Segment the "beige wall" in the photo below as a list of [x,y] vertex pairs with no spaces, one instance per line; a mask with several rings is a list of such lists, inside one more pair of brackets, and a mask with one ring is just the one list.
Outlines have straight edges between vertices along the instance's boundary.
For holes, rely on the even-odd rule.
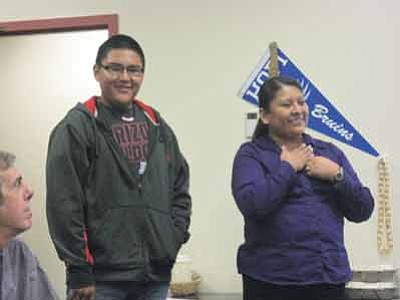
[[[396,155],[400,152],[397,125],[399,108],[397,91],[400,47],[400,39],[394,28],[400,28],[400,2],[395,0],[337,1],[227,1],[182,1],[136,1],[37,1],[31,2],[13,1],[1,6],[0,21],[6,21],[116,13],[120,16],[120,32],[131,34],[143,44],[148,62],[145,80],[140,97],[160,110],[174,128],[191,166],[193,205],[192,239],[183,251],[192,257],[194,267],[203,277],[202,292],[236,292],[241,290],[240,277],[236,274],[235,261],[236,250],[243,238],[243,223],[230,194],[230,175],[233,156],[244,137],[244,113],[255,109],[236,98],[237,91],[270,42],[274,40],[334,104],[377,149],[388,157],[391,164],[395,236],[395,252],[399,253],[397,242],[399,238],[399,196],[400,162]],[[353,265],[357,266],[398,263],[398,256],[380,257],[376,250],[376,224],[375,215],[369,223],[346,226],[346,236]],[[46,258],[40,253],[48,253],[48,240],[41,244],[32,242],[48,234],[45,226],[36,226],[26,237],[57,284],[59,291],[63,291],[62,266],[54,261],[56,257],[53,250]],[[376,161],[365,154],[340,144],[350,157],[362,180],[376,190]],[[20,160],[24,159],[23,154],[26,149],[21,149]],[[36,205],[41,205],[42,199],[36,199]]]

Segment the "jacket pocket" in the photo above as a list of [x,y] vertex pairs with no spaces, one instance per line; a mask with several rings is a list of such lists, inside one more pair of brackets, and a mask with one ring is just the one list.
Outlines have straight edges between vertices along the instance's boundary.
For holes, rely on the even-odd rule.
[[144,234],[143,226],[144,222],[144,216],[143,209],[139,209],[134,207],[121,207],[119,208],[113,208],[108,210],[100,221],[100,225],[93,231],[93,235],[89,233],[89,243],[95,262],[95,266],[100,268],[105,267],[110,267],[114,269],[128,269],[135,265],[144,265],[144,242],[143,238]]
[[174,224],[170,214],[153,209],[149,209],[147,214],[148,228],[149,231],[147,237],[147,246],[149,253],[149,259],[161,265],[172,265],[175,261],[178,252],[181,246],[180,238]]

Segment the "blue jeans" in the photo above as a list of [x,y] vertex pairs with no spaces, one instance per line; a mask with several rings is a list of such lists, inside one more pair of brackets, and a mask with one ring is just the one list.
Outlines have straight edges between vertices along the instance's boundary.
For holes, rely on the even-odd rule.
[[169,286],[169,282],[141,282],[125,281],[123,282],[96,282],[96,289],[95,300],[166,300],[168,292]]

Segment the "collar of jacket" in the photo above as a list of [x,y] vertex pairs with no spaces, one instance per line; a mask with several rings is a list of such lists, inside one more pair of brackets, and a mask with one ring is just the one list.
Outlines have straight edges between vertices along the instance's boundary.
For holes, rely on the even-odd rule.
[[[264,135],[254,140],[254,143],[262,149],[276,152],[280,153],[281,151],[280,147],[272,140],[270,136],[266,135]],[[314,150],[317,149],[322,149],[327,148],[327,144],[324,142],[317,139],[315,139],[309,135],[304,133],[303,136],[304,143],[307,145],[311,145]]]
[[[153,123],[153,125],[157,126],[159,125],[159,121],[154,110],[154,109],[147,105],[143,102],[137,99],[133,99],[132,101],[134,105],[136,105],[141,109],[142,109],[147,118]],[[93,96],[86,101],[82,104],[96,117],[97,117],[98,111],[97,112],[96,102],[97,96]]]

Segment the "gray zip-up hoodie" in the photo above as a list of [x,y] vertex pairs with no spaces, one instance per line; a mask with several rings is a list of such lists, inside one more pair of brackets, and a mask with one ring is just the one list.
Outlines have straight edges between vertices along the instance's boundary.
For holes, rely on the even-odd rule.
[[50,234],[60,258],[66,263],[68,288],[76,288],[91,285],[98,281],[169,281],[172,267],[179,249],[189,236],[188,232],[191,210],[191,200],[188,190],[189,175],[188,166],[180,151],[175,137],[172,131],[155,110],[138,101],[133,102],[149,117],[150,137],[149,153],[146,170],[141,176],[129,168],[126,158],[114,140],[110,128],[98,116],[96,108],[96,98],[93,97],[83,105],[79,104],[71,110],[52,132],[49,143],[46,171],[47,187],[47,215]]

